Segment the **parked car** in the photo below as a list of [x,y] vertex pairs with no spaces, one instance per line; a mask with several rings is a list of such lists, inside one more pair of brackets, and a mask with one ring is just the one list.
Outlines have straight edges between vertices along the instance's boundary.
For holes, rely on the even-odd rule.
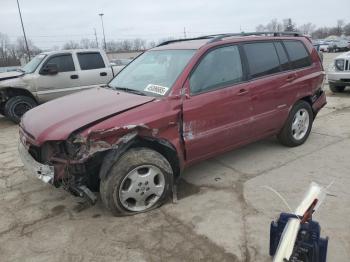
[[346,52],[336,57],[333,62],[330,66],[328,72],[328,78],[329,86],[332,92],[342,92],[345,90],[346,86],[350,86],[350,52]]
[[319,51],[325,52],[329,52],[329,43],[323,42],[322,44],[321,42],[319,49],[321,50]]
[[317,43],[313,43],[313,47],[315,48],[318,53],[320,57],[321,61],[323,61],[324,55],[323,57],[323,52],[325,51],[321,51],[321,44]]
[[337,39],[339,40],[333,40],[328,42],[328,51],[331,52],[341,52],[348,51],[348,43],[347,41],[342,39]]
[[85,89],[107,84],[120,69],[116,67],[111,67],[104,51],[97,49],[81,49],[77,50],[67,50],[48,52],[42,53],[36,56],[27,64],[23,68],[19,69],[15,72],[0,73],[0,114],[4,115],[13,121],[19,123],[21,116],[27,111],[37,105],[62,96]]
[[184,169],[193,164],[260,139],[276,135],[282,144],[291,147],[302,145],[309,136],[315,116],[326,103],[325,93],[322,89],[325,74],[318,54],[310,40],[295,33],[274,33],[275,36],[265,36],[266,33],[232,35],[228,34],[187,39],[168,41],[144,53],[128,65],[109,83],[108,88],[96,88],[51,101],[27,112],[21,120],[19,151],[25,167],[35,176],[48,183],[63,187],[79,196],[86,196],[94,202],[96,198],[93,192],[99,189],[103,204],[116,215],[129,215],[150,210],[164,203],[175,189],[178,180]]

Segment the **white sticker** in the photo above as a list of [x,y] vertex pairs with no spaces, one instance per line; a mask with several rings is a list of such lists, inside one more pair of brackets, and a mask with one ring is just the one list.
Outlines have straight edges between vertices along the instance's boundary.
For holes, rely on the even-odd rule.
[[150,84],[143,90],[146,91],[154,93],[161,95],[164,95],[169,89],[168,87],[164,87],[159,85]]

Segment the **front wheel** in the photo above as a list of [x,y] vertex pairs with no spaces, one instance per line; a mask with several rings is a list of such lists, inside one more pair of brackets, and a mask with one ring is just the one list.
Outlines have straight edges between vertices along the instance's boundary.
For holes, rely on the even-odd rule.
[[31,98],[27,96],[14,96],[9,99],[6,103],[4,108],[4,112],[5,116],[9,118],[11,120],[16,123],[19,123],[22,116],[29,110],[33,108],[37,105],[35,101]]
[[300,100],[293,107],[283,128],[279,134],[278,133],[278,138],[281,143],[286,146],[293,147],[298,146],[304,143],[307,139],[311,131],[312,126],[313,122],[313,113],[310,104],[305,101]]
[[143,212],[146,212],[159,206],[167,199],[171,190],[171,184],[173,172],[169,163],[165,157],[156,151],[146,148],[132,148],[123,154],[113,165],[106,177],[101,179],[100,188],[101,199],[106,207],[115,215],[131,215]]

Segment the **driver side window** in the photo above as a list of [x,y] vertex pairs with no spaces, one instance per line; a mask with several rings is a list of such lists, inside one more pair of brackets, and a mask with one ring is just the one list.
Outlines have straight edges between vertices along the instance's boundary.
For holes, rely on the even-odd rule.
[[63,55],[55,56],[51,58],[50,57],[46,63],[46,65],[49,64],[56,64],[58,68],[58,72],[64,72],[75,71],[75,68],[74,63],[72,57],[72,55],[68,54],[67,55]]
[[190,86],[191,94],[197,94],[207,92],[213,90],[230,86],[243,80],[243,73],[239,50],[237,46],[227,46],[218,48],[211,51],[201,60],[199,64],[190,78]]

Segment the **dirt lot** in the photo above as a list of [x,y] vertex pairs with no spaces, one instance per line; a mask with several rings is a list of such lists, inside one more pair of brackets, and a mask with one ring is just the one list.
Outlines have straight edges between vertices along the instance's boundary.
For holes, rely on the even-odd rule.
[[[330,190],[332,195],[328,197],[315,217],[322,225],[322,235],[330,237],[328,261],[335,262],[350,261],[350,160],[350,92],[334,95],[328,91],[328,105],[320,114],[314,124],[313,132],[305,145],[297,148],[284,148],[273,138],[261,141],[194,166],[185,173],[183,182],[179,189],[180,201],[176,204],[168,203],[159,209],[148,213],[126,218],[112,217],[99,202],[95,206],[86,208],[75,198],[64,191],[44,184],[37,180],[24,175],[22,166],[17,153],[17,126],[0,117],[0,261],[200,261],[271,261],[268,255],[269,223],[282,211],[288,211],[278,198],[260,186],[269,185],[282,193],[294,208],[300,201],[309,183],[313,180],[325,185],[334,180],[334,184]],[[325,63],[329,62],[334,54],[325,54]]]

